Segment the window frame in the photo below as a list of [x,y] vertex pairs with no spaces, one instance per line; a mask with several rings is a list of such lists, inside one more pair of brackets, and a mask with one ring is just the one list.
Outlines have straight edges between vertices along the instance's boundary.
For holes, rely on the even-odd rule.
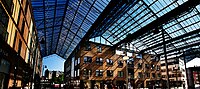
[[107,70],[107,77],[113,77],[113,70]]
[[153,64],[151,64],[151,70],[155,70],[155,65]]
[[83,69],[83,76],[91,76],[92,74],[92,70],[90,69]]
[[103,77],[103,72],[105,71],[101,70],[96,70],[95,76],[98,77]]
[[84,56],[84,60],[83,60],[85,64],[92,63],[92,57],[86,56]]
[[98,53],[102,53],[102,46],[101,45],[97,45],[97,51]]
[[118,71],[117,77],[121,78],[124,77],[124,71]]
[[143,78],[142,72],[138,72],[138,78]]
[[122,60],[118,60],[118,67],[123,67],[123,61]]
[[99,65],[103,65],[103,58],[99,57],[96,57],[96,64]]
[[156,74],[155,73],[151,73],[151,78],[156,78]]
[[111,59],[106,59],[106,62],[107,66],[113,66],[113,60]]
[[146,72],[145,75],[146,78],[150,78],[150,73],[148,72]]
[[138,69],[142,69],[142,63],[138,63],[137,65]]

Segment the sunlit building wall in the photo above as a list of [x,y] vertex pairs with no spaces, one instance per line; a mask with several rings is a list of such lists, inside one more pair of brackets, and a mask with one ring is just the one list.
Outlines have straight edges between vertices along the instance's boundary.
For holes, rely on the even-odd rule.
[[[104,88],[104,85],[111,86],[111,84],[113,84],[119,87],[123,87],[124,85],[128,80],[128,71],[127,69],[132,70],[132,72],[133,72],[134,66],[130,66],[126,66],[126,62],[122,60],[122,56],[117,55],[115,54],[115,50],[111,49],[110,46],[103,45],[98,43],[88,42],[84,44],[83,44],[78,48],[80,49],[76,49],[75,54],[71,57],[68,58],[65,63],[65,80],[69,80],[71,81],[66,81],[66,83],[70,82],[70,83],[75,85],[75,87],[81,87],[88,86],[88,88],[90,88],[96,86],[103,88]],[[133,73],[130,73],[129,72],[131,80],[131,75],[133,79]],[[69,76],[70,74],[71,78],[69,79],[68,75]],[[129,63],[131,64],[133,65],[133,63]]]
[[161,75],[161,67],[159,58],[152,54],[143,54],[142,57],[137,57],[137,55],[134,61],[134,72],[135,86],[138,88],[144,87],[147,88],[154,86],[164,87],[163,86],[163,81],[160,79],[162,78]]
[[86,86],[90,87],[90,88],[95,86],[102,87],[104,88],[106,84],[109,88],[112,84],[119,88],[123,88],[127,84],[131,87],[135,86],[136,87],[148,87],[151,85],[158,83],[162,77],[161,76],[160,61],[154,57],[154,55],[149,54],[145,54],[141,55],[132,53],[128,60],[123,60],[124,56],[120,55],[117,55],[118,51],[109,46],[97,43],[92,42],[88,42],[84,44],[80,44],[79,49],[76,49],[74,54],[67,59],[65,63],[65,83],[68,84],[70,83],[75,85],[75,87],[79,87],[79,86],[83,87]]
[[[4,75],[6,75],[6,79],[5,77],[0,78],[0,81],[3,82],[1,86],[1,88],[10,87],[16,86],[14,87],[31,86],[30,82],[31,78],[39,78],[41,71],[42,60],[41,58],[39,44],[37,37],[37,33],[32,13],[32,9],[31,4],[29,0],[1,0],[0,3],[0,33],[1,39],[0,46],[1,50],[0,54],[5,53],[7,54],[5,55],[0,55],[1,57],[0,56],[1,63],[5,62],[9,64],[9,66],[7,66],[8,72]],[[1,72],[0,73],[4,73],[5,71]]]
[[[170,84],[171,87],[181,87],[187,83],[183,81],[186,81],[185,67],[183,60],[173,57],[168,57],[167,64],[168,62],[168,69]],[[167,80],[167,72],[166,74],[167,69],[166,71],[165,60],[163,59],[161,59],[161,64],[162,78],[163,80]]]

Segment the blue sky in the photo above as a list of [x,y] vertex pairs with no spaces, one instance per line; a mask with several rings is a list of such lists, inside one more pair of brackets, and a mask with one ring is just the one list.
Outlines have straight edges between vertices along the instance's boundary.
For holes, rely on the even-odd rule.
[[53,55],[50,55],[46,57],[43,58],[43,65],[46,65],[47,67],[48,68],[44,68],[44,72],[46,69],[51,70],[60,71],[64,71],[64,63],[65,59],[64,59],[59,56],[55,54],[51,54]]

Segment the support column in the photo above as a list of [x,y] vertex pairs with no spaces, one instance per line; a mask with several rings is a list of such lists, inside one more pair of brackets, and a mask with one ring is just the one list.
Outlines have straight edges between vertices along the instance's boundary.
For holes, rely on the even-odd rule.
[[[170,89],[170,84],[169,75],[168,64],[167,59],[166,48],[166,44],[163,44],[163,47],[165,60],[166,71],[167,77],[167,89]],[[162,28],[162,33],[163,43],[165,43],[165,39],[164,32],[165,32]]]
[[188,89],[195,89],[194,84],[193,72],[192,68],[188,68],[186,69],[187,71],[187,75],[188,85]]
[[124,60],[126,69],[126,89],[128,89],[128,66],[126,60]]
[[186,78],[185,82],[186,80],[185,87],[183,85],[184,89],[187,89],[189,84],[188,77],[188,75],[187,70],[188,72],[186,65],[185,52],[183,49],[183,57],[185,70]]

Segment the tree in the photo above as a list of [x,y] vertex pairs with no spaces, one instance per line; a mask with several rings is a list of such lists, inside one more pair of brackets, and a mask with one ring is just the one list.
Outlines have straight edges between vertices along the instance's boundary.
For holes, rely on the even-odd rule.
[[54,83],[58,84],[62,84],[64,81],[64,74],[59,75],[58,77],[54,77],[53,80]]

